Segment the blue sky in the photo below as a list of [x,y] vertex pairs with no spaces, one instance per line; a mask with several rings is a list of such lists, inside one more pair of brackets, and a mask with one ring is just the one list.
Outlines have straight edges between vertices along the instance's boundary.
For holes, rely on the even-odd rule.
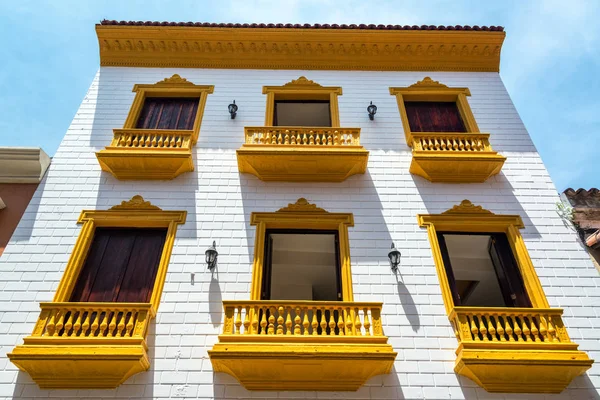
[[0,2],[0,37],[4,37],[0,73],[0,146],[40,146],[50,155],[54,155],[99,66],[98,47],[93,25],[102,19],[221,22],[340,23],[466,25],[501,25],[506,28],[507,36],[502,53],[501,76],[558,189],[600,187],[597,170],[600,139],[600,1],[517,0],[511,1],[441,1],[303,0],[160,1],[144,0],[95,1],[77,0],[32,1]]

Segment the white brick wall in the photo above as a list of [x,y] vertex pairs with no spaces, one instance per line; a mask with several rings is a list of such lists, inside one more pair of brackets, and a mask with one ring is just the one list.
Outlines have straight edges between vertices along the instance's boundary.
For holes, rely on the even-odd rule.
[[[595,366],[584,376],[578,378],[559,396],[490,395],[469,380],[453,374],[454,352],[457,345],[445,312],[426,232],[416,225],[416,213],[440,213],[466,198],[494,212],[520,214],[526,226],[522,233],[551,306],[565,308],[564,319],[570,335],[591,358],[600,359],[600,279],[586,252],[555,212],[556,190],[497,73],[286,71],[102,68],[93,82],[46,175],[0,261],[0,398],[12,399],[43,398],[128,398],[132,399],[193,398],[426,398],[430,399],[599,398],[600,368]],[[384,329],[398,355],[392,374],[374,377],[356,393],[306,392],[248,392],[227,374],[213,374],[207,352],[216,341],[222,323],[221,299],[248,299],[255,228],[248,225],[251,211],[274,211],[302,196],[332,212],[354,212],[356,227],[349,229],[355,299],[359,301],[384,301]],[[188,210],[188,221],[179,228],[156,323],[152,324],[149,340],[151,370],[134,376],[116,390],[40,390],[26,373],[19,373],[4,355],[31,332],[38,314],[38,302],[51,300],[81,227],[75,223],[81,209],[105,209],[137,194],[165,209]],[[341,183],[266,183],[237,171],[235,151],[243,143],[243,127],[263,125],[265,101],[261,86],[283,84],[303,74],[323,85],[342,86],[344,94],[339,99],[341,125],[362,127],[361,142],[370,152],[368,172]],[[215,92],[208,97],[199,140],[194,152],[196,170],[168,182],[122,182],[101,171],[93,153],[110,143],[113,128],[121,128],[133,99],[132,86],[136,83],[153,83],[176,73],[198,84],[215,84]],[[405,142],[395,98],[389,95],[388,86],[408,86],[427,75],[450,86],[469,87],[473,96],[468,98],[481,131],[490,132],[493,148],[509,158],[501,174],[481,184],[434,184],[409,174],[410,152]],[[204,251],[215,239],[220,253],[218,271],[213,280],[204,263]],[[402,253],[400,284],[390,271],[387,256],[392,239]],[[379,107],[375,121],[369,121],[365,110],[370,100]],[[240,108],[236,119],[231,121],[226,107],[234,98]],[[195,273],[195,285],[190,283],[190,273]]]

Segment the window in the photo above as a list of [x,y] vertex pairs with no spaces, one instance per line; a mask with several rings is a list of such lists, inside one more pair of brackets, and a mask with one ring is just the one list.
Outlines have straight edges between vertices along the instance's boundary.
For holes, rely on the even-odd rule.
[[137,122],[136,128],[141,129],[169,129],[192,130],[198,107],[199,98],[169,98],[157,97],[155,98],[146,98],[144,104]]
[[327,100],[301,101],[303,100],[275,100],[275,109],[273,126],[300,126],[331,127],[330,102]]
[[339,257],[339,235],[338,231],[300,230],[267,230],[265,241],[265,263],[264,267],[261,300],[298,300],[321,301],[334,301],[342,299],[341,276]]
[[467,132],[457,106],[455,102],[425,102],[412,101],[410,102],[405,102],[405,106],[411,132]]
[[341,87],[325,87],[302,76],[281,86],[263,86],[263,94],[267,94],[267,100],[265,120],[265,126],[294,126],[327,127],[339,127],[340,123],[337,97],[343,93]]
[[522,278],[505,233],[479,233],[437,232],[437,238],[439,243],[445,269],[455,306],[498,307],[531,307],[531,303],[525,289]]
[[70,301],[75,302],[117,302],[146,303],[150,301],[166,236],[167,229],[145,229],[97,228],[85,261],[74,288]]

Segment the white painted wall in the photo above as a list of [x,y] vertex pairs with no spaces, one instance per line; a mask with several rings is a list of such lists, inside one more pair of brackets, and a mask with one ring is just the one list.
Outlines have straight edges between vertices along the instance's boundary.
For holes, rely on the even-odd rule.
[[[457,343],[446,315],[426,232],[417,226],[416,213],[440,213],[466,198],[496,213],[521,214],[526,226],[522,233],[551,306],[565,308],[564,321],[573,340],[593,358],[600,359],[600,277],[574,234],[556,214],[557,192],[497,73],[388,72],[292,71],[101,68],[0,262],[0,398],[20,399],[49,397],[159,399],[174,397],[207,398],[418,398],[439,399],[524,398],[520,395],[490,395],[469,380],[452,373]],[[251,211],[276,211],[301,196],[332,212],[354,212],[355,227],[350,229],[350,238],[354,292],[356,301],[384,301],[383,327],[398,355],[393,373],[373,378],[356,393],[296,392],[248,392],[227,374],[213,374],[207,352],[216,341],[223,320],[221,300],[249,298],[255,228],[248,224]],[[4,355],[31,333],[39,311],[38,302],[51,300],[81,227],[75,224],[81,209],[105,209],[137,194],[165,209],[188,210],[188,221],[179,229],[156,322],[152,325],[149,340],[151,370],[134,376],[116,390],[39,390],[26,373],[19,373]],[[265,96],[260,93],[263,85],[281,85],[302,75],[324,85],[342,86],[344,94],[338,99],[342,126],[362,128],[361,142],[370,152],[368,172],[341,183],[266,183],[237,171],[235,152],[243,143],[243,127],[264,124]],[[122,182],[101,171],[93,153],[111,142],[113,128],[121,128],[133,99],[132,86],[136,83],[153,83],[177,73],[197,84],[215,84],[214,94],[209,95],[199,140],[194,152],[196,170],[168,182]],[[469,101],[482,132],[490,132],[492,146],[508,158],[501,174],[482,184],[434,184],[409,174],[410,153],[405,141],[395,98],[389,95],[388,86],[408,86],[427,75],[450,86],[470,87],[472,96]],[[552,398],[598,398],[600,367],[595,365],[586,376],[577,378],[563,394]],[[204,262],[204,252],[215,239],[220,256],[217,271],[212,279]],[[390,271],[387,255],[392,240],[402,252],[398,281]],[[234,98],[239,106],[237,118],[231,121],[226,107]],[[370,101],[379,106],[375,121],[369,121],[366,108]],[[194,286],[190,281],[191,272],[196,273]],[[541,395],[527,399],[547,398]]]

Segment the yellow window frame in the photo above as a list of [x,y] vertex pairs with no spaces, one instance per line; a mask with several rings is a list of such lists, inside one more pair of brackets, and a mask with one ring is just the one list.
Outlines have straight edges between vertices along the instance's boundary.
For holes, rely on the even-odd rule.
[[525,228],[520,215],[497,215],[479,206],[475,206],[468,200],[463,200],[460,205],[455,206],[451,209],[440,214],[421,214],[417,215],[419,226],[426,227],[441,288],[446,311],[449,317],[455,306],[445,269],[441,251],[437,236],[438,231],[448,232],[501,233],[506,234],[523,280],[525,288],[530,299],[533,308],[549,308],[548,302],[522,237],[519,230]]
[[206,102],[208,94],[212,94],[214,90],[214,85],[197,85],[176,74],[154,84],[135,84],[132,91],[136,93],[134,100],[124,124],[123,129],[136,129],[137,122],[146,98],[159,97],[173,97],[182,98],[199,97],[199,103],[192,130],[192,141],[194,145],[198,139]]
[[338,96],[342,94],[342,87],[325,87],[301,75],[298,79],[289,82],[281,86],[264,86],[262,93],[267,95],[266,103],[265,126],[273,126],[274,122],[274,109],[276,100],[328,100],[330,104],[331,127],[340,127]]
[[145,200],[139,194],[128,201],[124,201],[108,210],[82,210],[77,223],[83,225],[55,294],[53,302],[68,302],[85,261],[97,227],[128,228],[167,228],[166,238],[160,260],[150,302],[152,307],[152,314],[155,315],[159,305],[178,225],[185,223],[187,211],[165,211]]
[[398,106],[407,143],[410,147],[414,144],[405,105],[405,101],[438,102],[455,102],[466,129],[467,133],[480,133],[479,129],[466,96],[471,96],[469,88],[459,88],[449,87],[437,81],[432,80],[430,77],[425,77],[423,80],[407,87],[389,87],[390,95],[396,96]]
[[336,230],[339,234],[339,250],[342,287],[342,301],[349,302],[354,301],[352,283],[350,252],[348,233],[348,227],[354,226],[353,213],[331,213],[310,203],[305,198],[300,198],[294,203],[275,212],[252,212],[251,217],[251,225],[256,227],[252,280],[250,294],[250,300],[261,300],[261,289],[264,266],[265,236],[267,229],[299,229]]

